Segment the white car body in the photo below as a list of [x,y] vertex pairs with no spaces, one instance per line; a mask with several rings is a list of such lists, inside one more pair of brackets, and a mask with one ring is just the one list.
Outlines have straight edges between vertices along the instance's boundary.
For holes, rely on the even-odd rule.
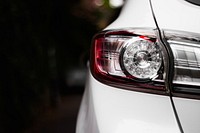
[[[87,81],[77,121],[76,133],[149,133],[200,133],[200,100],[191,98],[173,97],[162,95],[126,90],[119,87],[113,87],[100,82],[93,77],[90,70],[88,72]],[[139,28],[143,27],[165,29],[190,32],[195,33],[200,33],[200,7],[183,0],[127,0],[126,4],[125,4],[119,17],[104,30],[109,30],[125,28]],[[155,23],[154,16],[157,21]]]

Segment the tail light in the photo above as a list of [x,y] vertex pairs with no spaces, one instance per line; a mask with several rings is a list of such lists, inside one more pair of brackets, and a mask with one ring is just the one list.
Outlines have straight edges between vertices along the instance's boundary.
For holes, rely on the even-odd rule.
[[172,31],[164,31],[164,37],[170,45],[171,48],[173,53],[174,61],[174,70],[173,87],[173,91],[176,92],[185,93],[190,94],[188,93],[195,94],[200,94],[200,35],[198,34],[182,32]]
[[156,30],[144,29],[134,29],[130,30],[123,30],[109,31],[105,31],[95,36],[93,40],[91,59],[91,71],[94,77],[98,80],[106,84],[121,88],[149,92],[166,93],[166,89],[165,87],[164,80],[166,77],[166,52],[165,48],[162,43],[158,39]]

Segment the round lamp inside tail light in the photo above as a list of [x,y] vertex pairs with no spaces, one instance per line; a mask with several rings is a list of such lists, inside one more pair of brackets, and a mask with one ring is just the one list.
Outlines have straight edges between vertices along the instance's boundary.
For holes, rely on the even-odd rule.
[[122,67],[127,74],[139,79],[151,79],[156,77],[161,66],[162,62],[162,58],[160,49],[156,42],[153,42],[149,40],[148,40],[141,39],[136,41],[134,40],[129,41],[124,48],[122,55],[121,63]]

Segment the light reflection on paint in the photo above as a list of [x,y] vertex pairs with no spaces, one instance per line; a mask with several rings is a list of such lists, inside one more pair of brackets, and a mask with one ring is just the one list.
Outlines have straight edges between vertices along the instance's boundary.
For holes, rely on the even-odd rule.
[[124,0],[110,0],[109,3],[111,7],[115,8],[120,7],[124,4]]
[[[147,123],[143,121],[135,120],[124,120],[119,123],[115,133],[134,133],[132,132],[141,133],[173,133],[174,131],[174,129],[170,128],[163,127],[160,125],[159,125],[152,123]],[[179,132],[178,130],[177,133]]]

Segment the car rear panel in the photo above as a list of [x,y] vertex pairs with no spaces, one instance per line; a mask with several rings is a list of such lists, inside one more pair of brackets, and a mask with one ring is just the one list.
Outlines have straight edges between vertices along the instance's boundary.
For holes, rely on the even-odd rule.
[[157,23],[160,29],[166,29],[191,32],[197,33],[200,33],[200,6],[195,5],[188,2],[184,0],[151,0],[153,11],[154,12]]
[[156,28],[156,27],[152,14],[150,3],[148,0],[127,0],[118,18],[111,24],[105,29],[108,30],[124,28],[136,28],[141,27],[146,28],[150,27],[151,28]]
[[173,100],[179,117],[184,133],[199,133],[200,131],[200,100],[189,99],[183,98],[174,97]]
[[[175,97],[145,93],[126,90],[122,88],[109,86],[98,81],[89,73],[86,88],[81,108],[80,108],[77,127],[77,133],[90,133],[94,132],[99,133],[131,133],[135,132],[140,133],[178,133],[182,132],[189,133],[199,133],[200,129],[199,122],[200,124],[200,101],[194,99]],[[131,27],[132,28],[141,28],[139,27],[147,28],[149,27],[155,29],[159,28],[161,31],[167,29],[169,30],[184,31],[196,33],[200,33],[200,11],[199,7],[183,0],[127,0],[127,1],[118,19],[108,26],[105,30],[119,29]],[[151,5],[152,5],[155,18],[152,13]]]
[[[186,43],[189,49],[177,49],[187,55],[190,48],[193,49],[192,53],[196,59],[194,60],[198,65],[198,54],[200,42],[198,41],[200,30],[200,7],[196,5],[190,3],[183,0],[167,0],[169,1],[161,0],[151,0],[153,10],[158,27],[163,31],[170,30],[175,33],[176,32],[182,33],[187,32],[187,36],[183,35],[184,36],[178,38],[174,36],[178,41],[185,45]],[[172,87],[173,102],[175,107],[176,112],[184,133],[200,133],[200,128],[199,124],[200,122],[200,105],[199,94],[197,93],[199,89],[199,81],[190,84],[189,85],[187,81],[183,81],[190,78],[185,79],[178,83],[183,85],[182,89],[177,90],[178,86],[174,84],[177,88]],[[190,67],[186,68],[191,71],[190,75],[185,75],[188,77],[198,77],[199,71],[199,66],[195,68],[198,72],[196,74],[192,73],[191,69],[191,63],[186,64]],[[174,50],[169,40],[169,45],[173,50],[174,58],[176,59],[175,54]],[[182,64],[177,65],[177,60],[174,60],[174,65],[179,67]],[[192,42],[196,45],[191,44],[192,48],[188,45]],[[189,56],[185,59],[189,62]],[[182,47],[180,43],[176,46]],[[194,81],[197,79],[195,78],[190,81]],[[172,82],[176,83],[174,78]],[[191,35],[197,35],[197,39],[196,37]],[[180,80],[179,78],[175,80]],[[177,71],[175,67],[176,72]]]
[[[101,133],[134,133],[132,132],[141,133],[181,133],[175,117],[173,108],[172,107],[170,97],[166,96],[143,93],[125,90],[121,88],[112,87],[101,83],[95,79],[89,71],[88,81],[85,94],[90,100],[86,101],[93,101],[92,105],[89,103],[82,105],[79,116],[77,131],[77,133],[90,133],[91,129],[86,127],[94,128],[91,126],[97,123],[96,130]],[[86,121],[88,123],[85,123],[85,119],[87,115],[87,118],[94,118],[92,121]],[[94,108],[91,114],[89,111],[90,110],[85,108]],[[90,106],[85,106],[90,104]],[[94,122],[93,120],[97,120]]]

